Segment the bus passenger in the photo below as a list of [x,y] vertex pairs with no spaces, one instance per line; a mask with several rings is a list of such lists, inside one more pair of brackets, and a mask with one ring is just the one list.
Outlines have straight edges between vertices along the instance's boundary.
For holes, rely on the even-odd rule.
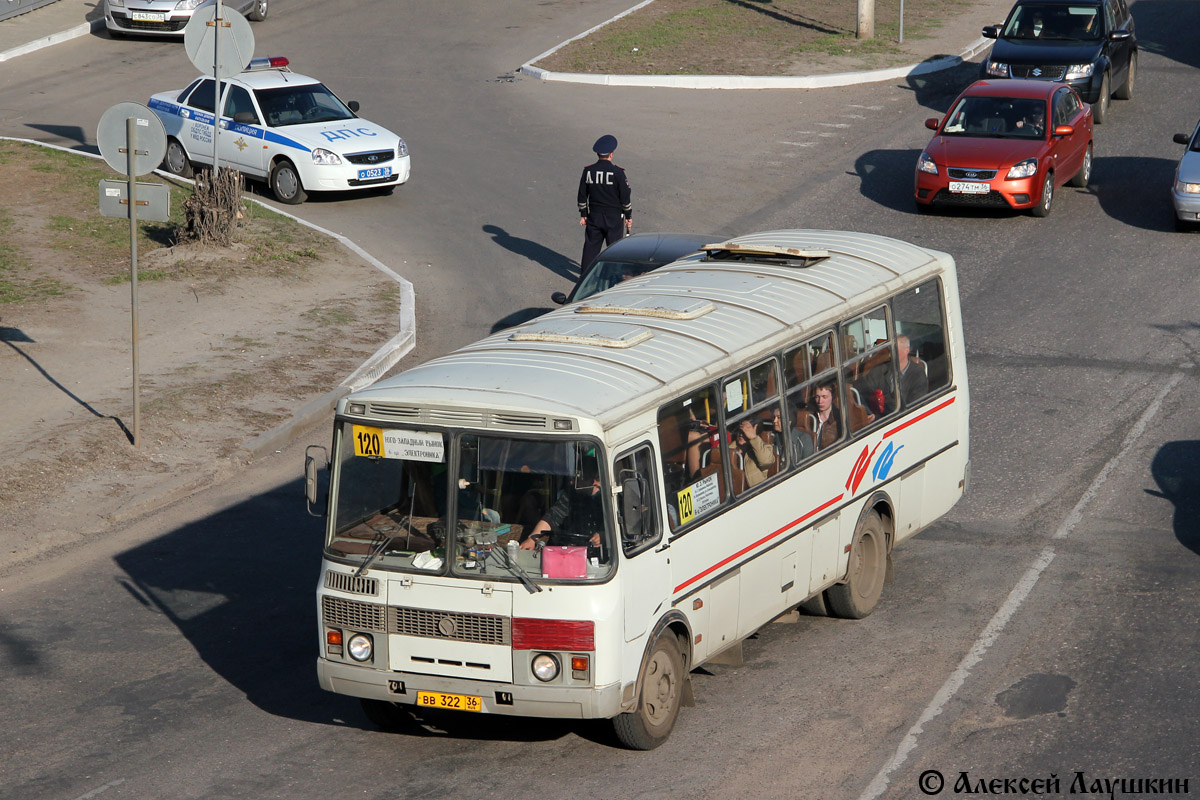
[[838,441],[840,437],[838,415],[833,401],[834,391],[833,385],[828,383],[817,386],[814,391],[812,402],[809,409],[815,422],[815,426],[812,432],[818,451]]
[[738,425],[735,432],[735,443],[737,447],[743,454],[743,468],[746,480],[748,486],[754,486],[766,479],[769,474],[768,470],[773,466],[775,457],[771,446],[759,435],[754,422],[750,419],[743,419]]

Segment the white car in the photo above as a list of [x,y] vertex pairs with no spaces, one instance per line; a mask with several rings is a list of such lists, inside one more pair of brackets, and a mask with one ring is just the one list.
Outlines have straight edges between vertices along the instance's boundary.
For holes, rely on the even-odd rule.
[[[183,37],[185,28],[196,9],[214,4],[216,0],[104,0],[105,23],[110,36],[117,38],[128,34]],[[262,21],[267,17],[268,0],[224,0],[223,6],[245,14],[251,21]]]
[[[342,191],[372,188],[387,192],[409,180],[410,160],[407,145],[397,134],[357,116],[358,102],[344,103],[318,80],[289,71],[287,58],[254,58],[244,72],[223,82],[221,130],[217,141],[219,165],[232,167],[251,177],[266,180],[278,201],[289,204],[303,203],[310,191]],[[214,79],[201,76],[184,90],[154,94],[147,105],[163,122],[168,138],[164,167],[174,174],[189,178],[195,165],[211,166],[213,159]]]
[[1188,230],[1200,224],[1200,122],[1192,134],[1174,134],[1174,143],[1188,145],[1177,166],[1175,173],[1172,192],[1173,203],[1176,216],[1176,227],[1180,230]]

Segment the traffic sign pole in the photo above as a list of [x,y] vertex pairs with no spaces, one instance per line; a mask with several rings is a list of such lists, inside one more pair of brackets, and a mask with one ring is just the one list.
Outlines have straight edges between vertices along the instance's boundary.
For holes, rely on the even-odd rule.
[[210,24],[215,25],[213,70],[215,90],[214,115],[212,184],[215,188],[219,168],[218,153],[218,141],[221,117],[220,48],[223,4],[221,0],[216,0],[214,20]]
[[132,438],[135,449],[140,448],[140,381],[139,356],[138,285],[137,232],[137,171],[135,161],[137,156],[136,147],[136,119],[129,117],[126,121],[127,147],[127,167],[130,231],[131,265],[131,318],[132,322],[133,422]]

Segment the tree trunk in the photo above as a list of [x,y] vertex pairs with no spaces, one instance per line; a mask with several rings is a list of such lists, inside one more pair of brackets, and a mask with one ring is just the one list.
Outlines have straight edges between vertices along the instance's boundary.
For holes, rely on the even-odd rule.
[[857,19],[856,38],[861,39],[870,39],[874,38],[874,19],[875,15],[874,0],[858,0],[857,5]]

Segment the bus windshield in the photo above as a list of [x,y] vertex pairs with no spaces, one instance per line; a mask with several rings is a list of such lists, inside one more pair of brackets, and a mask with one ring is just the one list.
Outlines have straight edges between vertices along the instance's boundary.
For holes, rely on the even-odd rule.
[[[500,580],[589,579],[605,576],[611,567],[609,510],[594,442],[579,440],[538,440],[468,433],[453,436],[439,432],[375,428],[344,422],[338,440],[334,521],[327,547],[330,554],[373,568],[443,573],[449,563],[451,574]],[[455,469],[450,470],[452,447]]]

